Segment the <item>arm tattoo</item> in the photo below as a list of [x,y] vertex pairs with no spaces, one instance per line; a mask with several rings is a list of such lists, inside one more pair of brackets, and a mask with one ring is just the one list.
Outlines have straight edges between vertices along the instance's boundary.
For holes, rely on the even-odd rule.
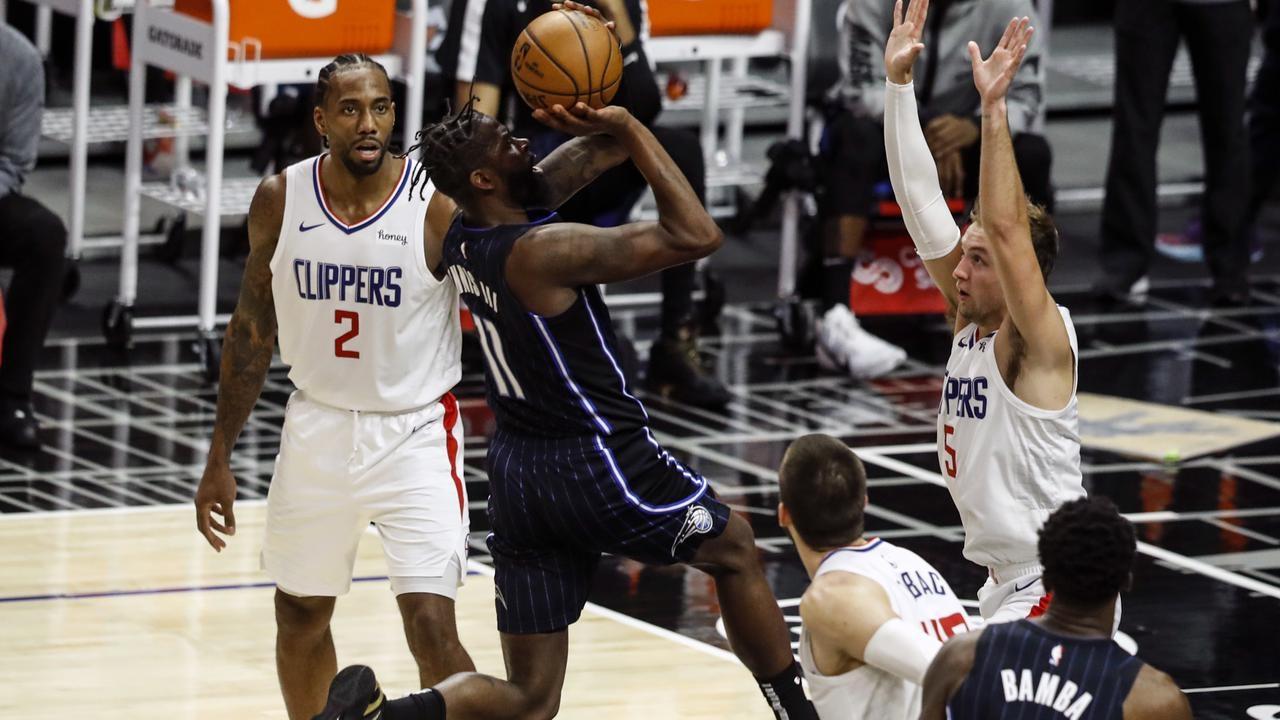
[[276,336],[276,320],[271,287],[271,272],[256,247],[250,256],[237,305],[224,337],[214,433],[210,450],[211,455],[217,453],[224,459],[229,459],[232,450],[261,392],[269,369]]
[[568,201],[574,194],[625,159],[625,151],[613,137],[602,135],[571,139],[549,156],[543,169],[549,188],[548,204],[554,209]]

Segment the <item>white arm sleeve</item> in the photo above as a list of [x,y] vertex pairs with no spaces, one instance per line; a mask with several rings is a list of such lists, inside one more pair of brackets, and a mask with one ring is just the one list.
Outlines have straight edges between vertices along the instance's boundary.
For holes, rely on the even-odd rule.
[[899,618],[892,618],[879,627],[866,646],[863,659],[866,663],[917,684],[921,684],[931,662],[942,646],[938,641],[925,633],[917,626],[910,625]]
[[941,189],[936,166],[919,120],[913,83],[898,85],[886,80],[884,124],[886,154],[891,182],[907,228],[921,258],[927,260],[942,258],[949,254],[959,242],[960,232],[947,206]]

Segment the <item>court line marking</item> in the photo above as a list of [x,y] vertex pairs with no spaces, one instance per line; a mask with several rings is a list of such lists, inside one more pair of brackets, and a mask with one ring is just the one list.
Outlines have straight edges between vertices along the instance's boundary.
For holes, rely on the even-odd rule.
[[[729,662],[745,669],[739,659],[730,652],[710,644],[652,624],[588,601],[583,609],[596,615],[654,636],[659,637],[712,657]],[[275,586],[275,582],[262,582],[216,585],[142,589],[134,590],[0,597],[0,603],[36,602],[55,600],[73,600],[196,592],[267,588]],[[163,505],[122,508],[110,508],[43,512],[42,516],[92,512],[99,514],[118,514],[122,511],[140,512],[172,509],[179,506]],[[1187,694],[1278,688],[1280,683],[1263,683],[1254,685],[1220,686],[1182,690]],[[495,575],[493,568],[475,560],[469,560],[467,573],[481,575],[491,578]],[[353,583],[386,580],[386,576],[362,576],[351,579]],[[241,504],[260,504],[266,501],[245,500]],[[28,512],[16,516],[31,516]],[[1206,570],[1217,570],[1209,565]],[[1176,553],[1167,553],[1180,558]]]
[[[108,515],[171,511],[179,508],[194,511],[192,502],[182,504],[160,504],[98,508],[91,508],[60,510],[48,510],[31,513],[0,513],[0,522],[33,518],[45,519],[52,517],[61,517],[84,514],[95,515]],[[248,506],[266,505],[266,498],[248,498],[246,499],[236,499],[232,509]]]
[[[746,672],[746,668],[733,653],[704,642],[618,612],[588,601],[583,609],[596,615],[660,638],[666,639],[709,656],[730,662],[740,667]],[[469,560],[469,571],[493,578],[494,568],[475,560]]]
[[1245,685],[1225,686],[1217,686],[1201,688],[1184,689],[1183,694],[1190,694],[1250,690],[1280,688],[1280,682]]

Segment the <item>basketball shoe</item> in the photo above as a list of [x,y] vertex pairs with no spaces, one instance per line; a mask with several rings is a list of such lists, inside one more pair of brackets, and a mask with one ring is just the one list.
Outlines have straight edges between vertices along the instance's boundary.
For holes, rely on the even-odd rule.
[[691,322],[682,324],[674,337],[664,335],[655,340],[650,349],[646,383],[650,390],[681,403],[715,411],[724,408],[733,397],[722,383],[704,368],[697,347],[697,326]]
[[856,379],[873,379],[889,373],[908,357],[903,349],[871,334],[862,327],[850,309],[842,304],[835,304],[817,322],[816,354],[821,366],[829,370],[843,370]]
[[377,720],[381,717],[386,698],[379,685],[372,669],[362,665],[353,665],[345,668],[336,675],[330,685],[327,703],[323,711],[312,720]]

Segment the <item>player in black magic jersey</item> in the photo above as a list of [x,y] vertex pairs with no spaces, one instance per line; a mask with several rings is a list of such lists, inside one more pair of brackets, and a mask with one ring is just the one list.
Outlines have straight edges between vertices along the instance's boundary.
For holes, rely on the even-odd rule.
[[[648,130],[622,108],[555,107],[534,116],[554,129],[597,142],[564,146],[546,162],[571,160],[581,171],[579,178],[549,180],[528,150],[528,142],[469,104],[421,134],[420,161],[440,194],[453,198],[461,210],[443,242],[443,267],[453,276],[475,320],[485,353],[488,399],[499,425],[488,452],[490,547],[495,563],[496,606],[509,682],[474,673],[458,674],[426,691],[384,702],[371,670],[362,666],[347,667],[334,679],[324,717],[445,718],[514,718],[538,720],[557,714],[567,661],[569,627],[580,615],[602,552],[657,564],[687,563],[713,576],[731,646],[755,678],[778,720],[817,720],[804,693],[784,619],[762,571],[749,525],[716,499],[706,480],[668,454],[653,438],[644,406],[630,392],[618,363],[611,320],[596,285],[640,277],[709,255],[722,243],[722,235],[675,164]],[[657,200],[659,220],[607,228],[559,222],[552,210],[602,171],[629,158],[645,176]]]
[[1168,676],[1129,654],[1111,639],[1117,594],[1131,584],[1136,542],[1133,528],[1109,500],[1096,496],[1068,502],[1049,517],[1039,535],[1039,554],[1044,567],[1043,582],[1053,598],[1045,614],[1037,619],[990,625],[984,629],[956,636],[942,647],[925,676],[922,720],[1186,720],[1192,717],[1187,699]]

